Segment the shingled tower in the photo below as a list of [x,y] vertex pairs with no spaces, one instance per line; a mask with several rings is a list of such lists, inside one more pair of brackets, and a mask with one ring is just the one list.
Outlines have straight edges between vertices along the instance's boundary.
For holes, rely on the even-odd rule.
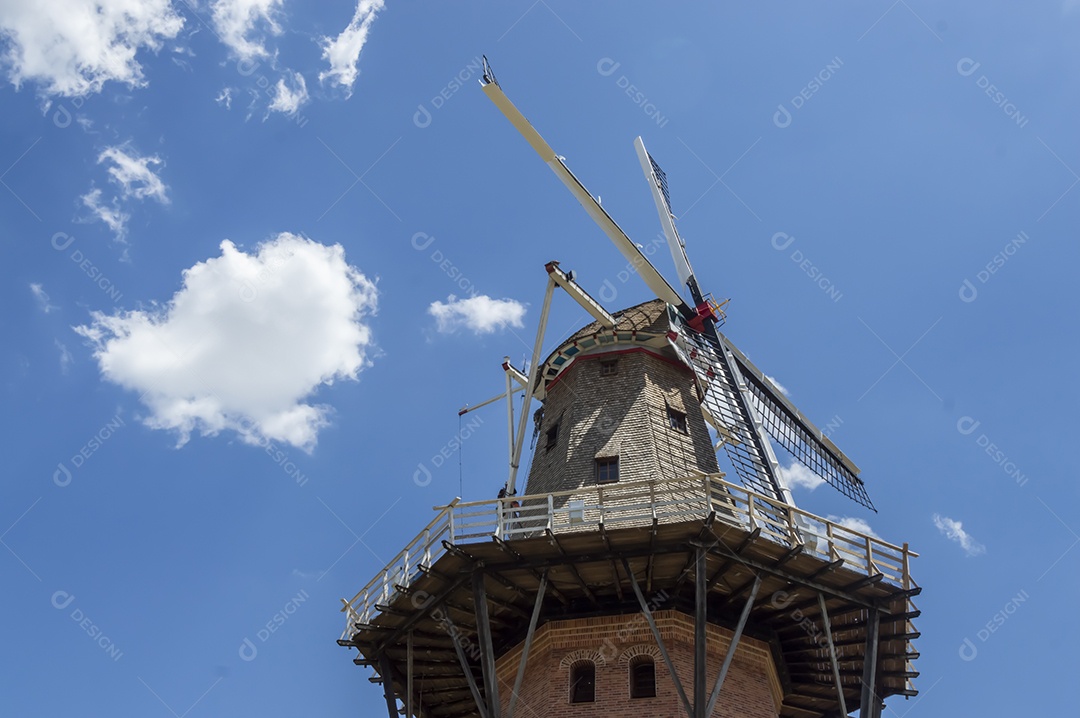
[[[528,374],[505,363],[505,395],[509,408],[509,496],[477,502],[452,501],[372,580],[343,605],[347,624],[338,644],[359,649],[355,664],[375,667],[390,718],[512,718],[516,716],[831,718],[859,708],[861,718],[879,718],[885,697],[914,694],[914,598],[920,590],[910,577],[911,551],[801,510],[791,501],[774,453],[774,443],[847,496],[872,509],[857,467],[798,411],[718,328],[725,318],[716,303],[701,296],[671,219],[663,174],[637,141],[682,281],[694,298],[691,306],[675,292],[512,105],[486,67],[484,90],[630,260],[659,298],[611,315],[554,262],[546,266],[548,282]],[[552,295],[558,287],[596,318],[542,359],[541,350]],[[534,451],[524,492],[517,496],[515,483],[529,417],[534,417]],[[722,448],[739,482],[728,481],[715,456]],[[513,398],[522,392],[527,398],[515,422]]]

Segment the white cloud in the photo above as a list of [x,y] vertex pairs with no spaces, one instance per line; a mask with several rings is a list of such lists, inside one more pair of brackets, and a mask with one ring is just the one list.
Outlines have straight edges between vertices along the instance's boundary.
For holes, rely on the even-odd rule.
[[211,7],[212,22],[220,38],[239,59],[246,60],[270,57],[265,45],[265,33],[273,36],[280,35],[282,31],[277,19],[283,0],[215,0]]
[[105,223],[114,233],[117,240],[122,241],[126,234],[127,221],[131,218],[129,214],[124,212],[120,209],[118,199],[113,198],[111,204],[107,205],[101,202],[102,193],[100,189],[95,188],[80,198],[83,205],[90,210],[94,218]]
[[183,286],[163,308],[106,315],[95,311],[90,324],[75,329],[91,341],[103,378],[138,393],[150,414],[142,419],[148,427],[176,431],[179,445],[186,443],[193,431],[212,436],[229,429],[249,443],[284,442],[308,451],[316,444],[319,429],[328,424],[329,407],[306,402],[318,388],[340,378],[354,379],[369,362],[367,356],[372,340],[366,318],[376,311],[376,285],[347,263],[341,245],[327,246],[284,232],[263,243],[251,254],[238,250],[230,241],[221,242],[221,255],[197,264],[183,273]]
[[384,8],[384,0],[358,0],[356,11],[348,26],[335,38],[325,36],[319,41],[323,51],[322,58],[330,63],[330,69],[319,74],[320,84],[329,79],[332,85],[343,87],[347,96],[351,95],[353,86],[358,75],[358,64],[361,52],[367,40],[369,32],[378,12]]
[[825,519],[830,522],[844,527],[850,530],[864,534],[873,538],[880,538],[865,519],[854,517],[841,517],[833,515],[829,515]]
[[803,488],[812,491],[826,482],[823,479],[802,464],[793,459],[790,465],[785,467],[781,467],[782,476],[789,489]]
[[[286,71],[276,84],[272,101],[268,108],[271,112],[276,111],[291,115],[297,112],[301,106],[307,103],[309,96],[303,76],[297,72]],[[285,81],[285,77],[290,77],[292,87],[288,86]]]
[[215,102],[220,105],[224,105],[227,110],[231,109],[232,93],[232,88],[226,87],[220,91],[219,95],[215,98]]
[[963,529],[962,522],[935,513],[932,518],[939,531],[949,539],[957,542],[968,556],[975,556],[985,552],[986,548]]
[[60,353],[60,370],[63,375],[67,375],[73,362],[73,358],[70,352],[66,346],[58,340],[54,340],[54,344]]
[[121,205],[121,200],[152,198],[163,204],[169,204],[170,200],[167,194],[167,187],[152,168],[164,165],[157,155],[144,157],[124,146],[111,146],[101,152],[97,160],[98,164],[109,164],[107,171],[111,182],[118,187],[119,195],[105,202],[102,190],[94,187],[86,194],[80,197],[81,202],[91,213],[93,218],[103,222],[111,229],[119,242],[125,239],[130,213]]
[[100,91],[105,83],[111,80],[133,87],[145,86],[142,68],[135,55],[144,48],[157,51],[165,40],[175,38],[185,22],[168,0],[36,0],[0,0],[0,36],[7,48],[0,58],[0,63],[9,81],[17,87],[26,82],[37,82],[43,95],[83,96]]
[[519,328],[523,327],[523,319],[526,309],[524,305],[512,299],[502,299],[496,300],[484,295],[463,299],[459,299],[453,295],[449,295],[447,302],[435,301],[429,307],[428,312],[436,319],[438,331],[444,333],[451,333],[462,327],[469,329],[478,334],[490,333],[509,326]]
[[167,189],[164,183],[154,172],[151,166],[157,167],[164,164],[157,155],[142,157],[136,152],[121,146],[113,146],[105,149],[98,157],[98,164],[113,163],[107,170],[111,181],[120,187],[122,198],[133,197],[137,199],[153,198],[164,204],[168,204]]
[[56,306],[51,304],[49,295],[44,291],[43,286],[39,283],[32,283],[28,286],[38,303],[40,309],[46,314],[57,308]]
[[789,391],[782,385],[773,377],[765,374],[766,379],[772,383],[784,396],[789,397],[790,395]]

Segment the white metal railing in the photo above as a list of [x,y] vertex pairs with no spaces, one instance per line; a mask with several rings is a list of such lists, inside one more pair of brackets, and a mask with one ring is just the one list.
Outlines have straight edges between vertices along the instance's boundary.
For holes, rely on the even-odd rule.
[[407,588],[420,573],[420,566],[429,567],[445,553],[444,541],[455,545],[490,541],[495,535],[505,541],[542,535],[546,532],[563,533],[594,530],[601,522],[608,528],[651,525],[653,521],[671,523],[701,519],[716,511],[716,520],[748,530],[760,529],[762,538],[789,547],[802,544],[804,552],[829,561],[843,559],[845,568],[868,575],[882,574],[886,582],[906,589],[914,585],[909,574],[909,559],[918,556],[905,546],[897,546],[782,503],[723,480],[722,474],[698,474],[682,479],[617,483],[557,492],[463,503],[457,499],[445,506],[434,507],[438,515],[364,587],[350,600],[341,599],[348,621],[341,638],[350,638],[354,622],[368,622],[382,605],[388,604],[400,587]]

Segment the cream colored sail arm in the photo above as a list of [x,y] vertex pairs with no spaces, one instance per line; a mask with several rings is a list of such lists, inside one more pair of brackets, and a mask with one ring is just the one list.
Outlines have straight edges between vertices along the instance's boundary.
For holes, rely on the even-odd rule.
[[632,263],[651,290],[661,299],[679,308],[685,316],[690,317],[693,313],[680,296],[653,266],[647,258],[566,166],[553,150],[503,92],[497,82],[489,82],[482,87],[485,93],[569,190],[589,215],[613,242],[626,259]]

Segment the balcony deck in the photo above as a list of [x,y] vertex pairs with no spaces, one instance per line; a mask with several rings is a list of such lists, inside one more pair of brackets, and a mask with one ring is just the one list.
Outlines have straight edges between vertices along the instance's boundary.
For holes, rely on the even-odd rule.
[[[624,482],[563,492],[464,503],[457,500],[436,508],[436,516],[388,565],[349,600],[342,599],[346,622],[339,644],[357,647],[363,656],[355,662],[373,666],[379,652],[403,661],[404,635],[410,631],[423,635],[429,668],[423,683],[450,716],[468,716],[469,690],[454,657],[449,624],[470,631],[468,575],[480,565],[489,578],[498,653],[514,646],[544,571],[549,575],[545,618],[638,611],[620,563],[626,559],[646,592],[664,591],[673,596],[674,608],[692,611],[693,545],[709,547],[710,618],[723,626],[756,575],[765,579],[750,619],[754,631],[773,644],[788,695],[781,715],[799,718],[824,715],[835,707],[836,696],[827,650],[807,626],[819,617],[817,594],[825,596],[846,692],[858,699],[867,610],[881,615],[881,695],[915,695],[912,641],[918,635],[910,621],[919,614],[911,599],[920,591],[910,576],[910,559],[918,556],[903,545],[895,545],[751,492],[716,475],[697,475],[678,480]],[[447,621],[431,616],[440,607]]]

